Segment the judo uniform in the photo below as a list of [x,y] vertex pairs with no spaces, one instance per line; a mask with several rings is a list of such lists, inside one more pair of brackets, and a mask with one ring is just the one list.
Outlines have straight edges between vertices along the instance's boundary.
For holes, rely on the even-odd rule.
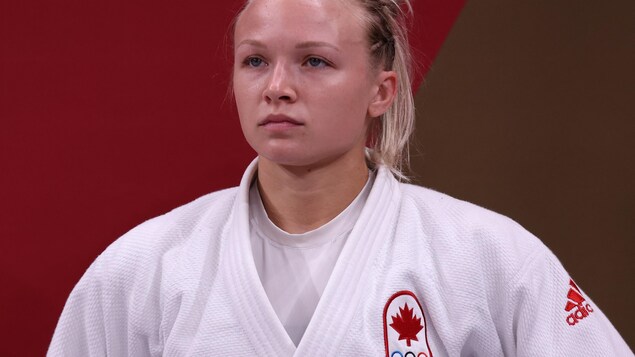
[[380,167],[364,207],[341,252],[311,320],[298,346],[293,344],[269,302],[256,270],[249,240],[249,187],[256,170],[256,161],[249,166],[239,187],[212,193],[163,215],[145,222],[118,239],[97,258],[70,294],[47,353],[51,356],[388,356],[393,357],[490,356],[633,356],[630,349],[597,306],[578,287],[551,252],[538,239],[506,217],[428,189],[396,181],[387,169]]

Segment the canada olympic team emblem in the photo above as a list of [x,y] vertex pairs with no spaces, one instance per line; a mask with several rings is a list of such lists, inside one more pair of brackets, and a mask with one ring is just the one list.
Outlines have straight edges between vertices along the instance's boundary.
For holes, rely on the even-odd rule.
[[400,291],[391,296],[385,306],[383,316],[383,325],[386,353],[386,357],[432,357],[432,351],[430,350],[427,338],[427,326],[424,312],[416,296],[411,291]]

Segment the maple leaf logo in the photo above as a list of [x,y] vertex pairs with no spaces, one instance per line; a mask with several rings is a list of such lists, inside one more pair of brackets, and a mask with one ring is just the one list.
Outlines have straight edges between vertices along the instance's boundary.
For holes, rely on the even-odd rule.
[[421,324],[421,318],[416,316],[414,313],[414,308],[409,309],[409,308],[406,302],[404,306],[399,308],[399,315],[391,316],[392,322],[389,326],[393,328],[399,335],[399,340],[406,340],[407,346],[411,347],[411,340],[418,341],[417,334],[424,328]]

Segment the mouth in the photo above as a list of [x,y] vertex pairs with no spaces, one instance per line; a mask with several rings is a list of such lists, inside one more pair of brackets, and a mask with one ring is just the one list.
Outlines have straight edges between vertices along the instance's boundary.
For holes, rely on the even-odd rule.
[[258,126],[298,126],[305,125],[300,121],[285,115],[281,114],[272,114],[269,115],[258,123]]

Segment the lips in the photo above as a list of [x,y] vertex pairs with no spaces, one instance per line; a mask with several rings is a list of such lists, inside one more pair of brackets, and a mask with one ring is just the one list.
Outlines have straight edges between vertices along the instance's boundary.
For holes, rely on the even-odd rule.
[[271,114],[257,124],[260,126],[298,126],[305,125],[300,121],[285,115],[281,114]]

